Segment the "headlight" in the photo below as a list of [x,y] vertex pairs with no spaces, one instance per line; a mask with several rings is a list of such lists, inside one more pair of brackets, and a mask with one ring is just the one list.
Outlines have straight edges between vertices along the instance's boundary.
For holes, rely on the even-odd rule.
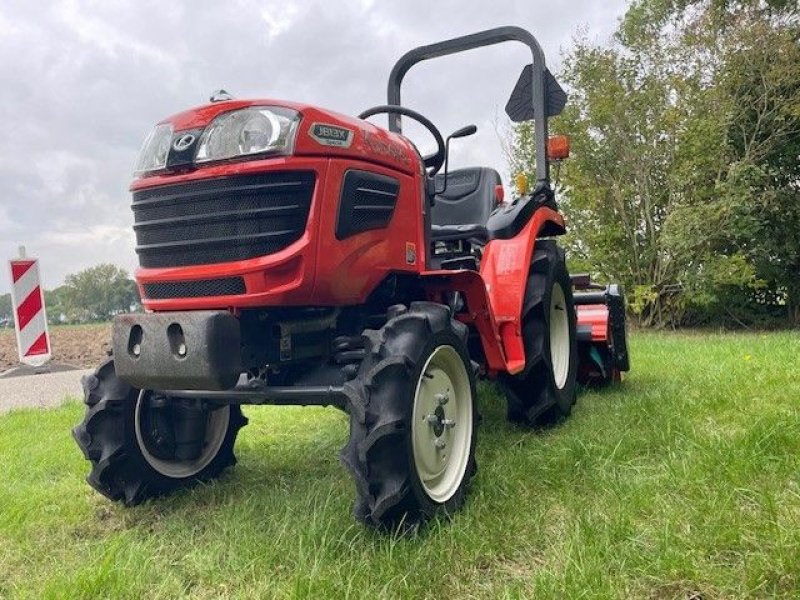
[[276,154],[289,154],[292,150],[300,115],[295,111],[280,107],[253,107],[225,113],[215,118],[202,134],[194,162],[202,162],[226,159],[242,156],[265,153]]
[[173,131],[172,124],[162,124],[156,126],[146,137],[139,154],[135,168],[135,174],[138,175],[147,172],[163,169],[166,167]]

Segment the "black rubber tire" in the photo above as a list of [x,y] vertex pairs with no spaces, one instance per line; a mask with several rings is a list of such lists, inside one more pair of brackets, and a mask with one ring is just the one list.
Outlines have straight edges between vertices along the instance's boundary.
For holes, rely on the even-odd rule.
[[[576,311],[573,298],[571,281],[566,266],[564,251],[552,240],[537,240],[525,292],[522,313],[522,324],[526,361],[525,369],[520,374],[500,376],[500,381],[507,396],[507,416],[509,421],[526,426],[555,423],[567,417],[576,400],[576,381],[578,361],[576,329]],[[564,293],[569,326],[570,344],[570,363],[565,385],[558,389],[553,371],[550,350],[550,305],[552,290],[555,283],[560,285]]]
[[[389,321],[379,330],[364,330],[366,354],[357,377],[344,386],[349,399],[350,437],[341,454],[341,460],[355,478],[357,496],[354,506],[354,516],[365,524],[384,530],[392,530],[414,528],[436,515],[451,515],[463,504],[469,483],[477,470],[475,459],[476,432],[478,423],[475,366],[470,360],[467,349],[468,327],[452,318],[448,308],[440,304],[425,302],[411,303],[409,310],[402,306],[391,307]],[[457,490],[449,500],[438,504],[428,496],[422,485],[415,466],[411,435],[411,422],[417,383],[428,358],[436,348],[443,345],[452,345],[464,362],[472,396],[472,429],[466,470]]]
[[113,501],[120,501],[129,507],[138,504],[150,498],[165,495],[178,489],[189,487],[198,482],[212,479],[220,475],[224,469],[236,463],[233,448],[239,429],[248,423],[239,406],[231,405],[227,431],[219,449],[211,461],[200,471],[190,477],[176,478],[165,476],[154,469],[143,456],[135,431],[136,406],[140,391],[132,387],[116,376],[113,359],[108,359],[92,374],[84,376],[82,380],[86,410],[83,421],[73,429],[73,436],[92,468],[86,480],[93,488]]

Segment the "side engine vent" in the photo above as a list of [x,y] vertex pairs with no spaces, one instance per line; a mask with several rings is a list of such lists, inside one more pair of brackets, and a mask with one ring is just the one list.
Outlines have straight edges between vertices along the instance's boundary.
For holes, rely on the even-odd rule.
[[400,182],[391,177],[371,172],[358,170],[349,170],[345,173],[341,191],[336,228],[336,237],[340,240],[365,231],[387,227],[393,215],[399,192]]
[[143,284],[144,295],[146,299],[200,298],[205,297],[240,295],[246,292],[244,280],[240,277],[221,278],[187,281],[147,283]]

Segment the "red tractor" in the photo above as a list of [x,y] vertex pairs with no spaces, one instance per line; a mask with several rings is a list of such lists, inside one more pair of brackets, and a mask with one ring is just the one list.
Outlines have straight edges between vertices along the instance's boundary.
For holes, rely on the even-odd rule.
[[[567,98],[546,67],[542,50],[530,32],[506,26],[418,48],[404,55],[390,73],[387,105],[373,107],[354,118],[300,103],[271,100],[234,100],[220,93],[207,105],[177,114],[159,123],[144,142],[131,190],[139,264],[136,279],[147,313],[116,316],[113,327],[113,357],[84,379],[86,414],[73,435],[92,467],[87,482],[106,497],[131,505],[216,476],[235,463],[233,449],[238,430],[247,423],[240,407],[245,404],[333,405],[349,414],[350,438],[340,457],[356,481],[355,517],[380,529],[420,523],[437,514],[450,514],[460,506],[476,468],[477,378],[498,380],[508,399],[508,419],[522,426],[565,418],[575,402],[577,378],[586,383],[612,381],[627,369],[623,297],[617,286],[596,290],[582,277],[576,294],[556,238],[566,231],[549,179],[547,123],[563,106]],[[484,167],[447,171],[449,141],[476,132],[470,125],[445,138],[428,118],[400,104],[401,79],[419,61],[507,41],[523,42],[534,58],[523,70],[505,110],[514,122],[535,119],[536,183],[531,192],[504,203],[499,173]],[[417,121],[431,133],[438,148],[424,157],[401,131],[401,116]],[[389,131],[365,120],[380,113],[389,115]]]

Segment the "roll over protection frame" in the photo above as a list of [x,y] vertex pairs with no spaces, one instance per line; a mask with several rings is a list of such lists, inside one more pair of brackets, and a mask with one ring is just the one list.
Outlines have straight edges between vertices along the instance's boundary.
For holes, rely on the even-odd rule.
[[[544,55],[541,47],[533,35],[525,29],[513,26],[505,26],[447,40],[413,49],[402,56],[393,67],[389,77],[387,98],[390,105],[401,105],[401,85],[404,77],[411,67],[422,61],[508,41],[518,41],[528,46],[532,53],[531,77],[532,105],[534,114],[538,117],[534,121],[534,128],[536,148],[536,181],[549,184],[549,164],[547,156],[547,147],[548,133],[546,105],[547,84],[546,80],[547,72]],[[398,133],[402,132],[400,115],[389,114],[389,130]]]

